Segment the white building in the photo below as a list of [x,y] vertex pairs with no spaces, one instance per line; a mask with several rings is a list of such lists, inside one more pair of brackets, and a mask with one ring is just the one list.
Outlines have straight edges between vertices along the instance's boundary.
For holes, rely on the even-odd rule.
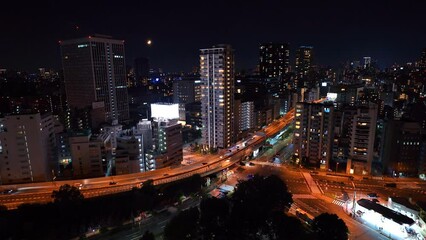
[[202,115],[202,140],[204,145],[210,149],[221,148],[228,148],[233,142],[234,122],[234,56],[233,49],[228,45],[220,45],[209,48],[200,50],[200,74],[202,85],[201,109]]
[[0,120],[0,169],[1,183],[6,184],[28,182],[47,181],[52,180],[53,176],[52,171],[56,171],[57,167],[57,162],[55,162],[55,152],[54,148],[55,144],[55,139],[53,119],[51,115],[43,115],[37,114],[19,115],[10,115]]

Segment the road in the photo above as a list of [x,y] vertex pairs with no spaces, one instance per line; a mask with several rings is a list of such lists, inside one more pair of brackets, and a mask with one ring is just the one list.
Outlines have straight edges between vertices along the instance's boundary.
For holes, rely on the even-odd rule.
[[[148,172],[138,173],[97,178],[63,181],[58,181],[0,186],[1,192],[8,189],[17,189],[17,192],[10,194],[4,194],[0,195],[0,205],[4,205],[9,209],[13,209],[24,203],[46,203],[52,201],[51,194],[53,190],[57,190],[60,186],[66,184],[81,187],[81,191],[86,198],[96,197],[130,190],[134,187],[140,187],[140,184],[148,180],[153,180],[155,185],[167,183],[189,177],[195,174],[208,175],[225,169],[249,155],[268,138],[276,134],[292,122],[295,113],[293,109],[281,118],[273,122],[263,129],[263,133],[254,134],[252,139],[240,141],[225,156],[221,154],[211,155],[204,155],[204,161],[190,164],[168,167]],[[110,182],[117,183],[111,186]]]

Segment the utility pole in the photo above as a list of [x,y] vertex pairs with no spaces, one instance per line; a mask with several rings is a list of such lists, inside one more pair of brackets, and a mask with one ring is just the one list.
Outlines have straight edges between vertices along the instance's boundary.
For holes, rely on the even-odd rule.
[[355,185],[353,181],[351,181],[352,185],[354,189],[353,205],[352,209],[353,215],[352,214],[353,218],[355,218],[355,213],[356,213],[355,209],[356,205],[356,190]]

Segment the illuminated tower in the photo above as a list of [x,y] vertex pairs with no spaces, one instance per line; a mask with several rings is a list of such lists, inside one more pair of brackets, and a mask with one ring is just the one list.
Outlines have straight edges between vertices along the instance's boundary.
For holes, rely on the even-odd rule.
[[202,132],[202,136],[203,144],[210,149],[215,148],[227,148],[233,143],[234,113],[234,56],[233,49],[228,45],[219,45],[209,48],[200,50],[200,74],[202,86],[202,97],[201,101],[202,123],[203,127]]
[[284,74],[289,72],[289,45],[285,43],[268,43],[260,45],[259,54],[259,60],[260,72],[261,76],[265,77],[272,78],[282,77]]
[[295,69],[296,73],[294,87],[297,88],[303,86],[303,79],[304,79],[311,68],[313,63],[313,47],[309,46],[302,46],[297,50],[296,55]]

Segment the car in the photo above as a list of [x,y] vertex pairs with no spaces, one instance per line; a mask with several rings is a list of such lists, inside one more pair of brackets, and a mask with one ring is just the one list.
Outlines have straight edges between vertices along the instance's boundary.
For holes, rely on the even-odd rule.
[[252,162],[249,162],[249,166],[254,166],[256,165]]
[[372,199],[371,201],[378,204],[380,203],[378,199]]
[[10,194],[16,192],[16,190],[14,189],[6,189],[1,192],[4,194]]
[[166,176],[164,177],[169,176],[169,174],[165,174],[162,176]]
[[202,165],[206,165],[208,163],[204,162],[203,161]]
[[241,166],[245,166],[245,163],[241,161],[240,164]]
[[114,181],[112,181],[108,183],[110,184],[108,185],[116,185],[118,183]]

